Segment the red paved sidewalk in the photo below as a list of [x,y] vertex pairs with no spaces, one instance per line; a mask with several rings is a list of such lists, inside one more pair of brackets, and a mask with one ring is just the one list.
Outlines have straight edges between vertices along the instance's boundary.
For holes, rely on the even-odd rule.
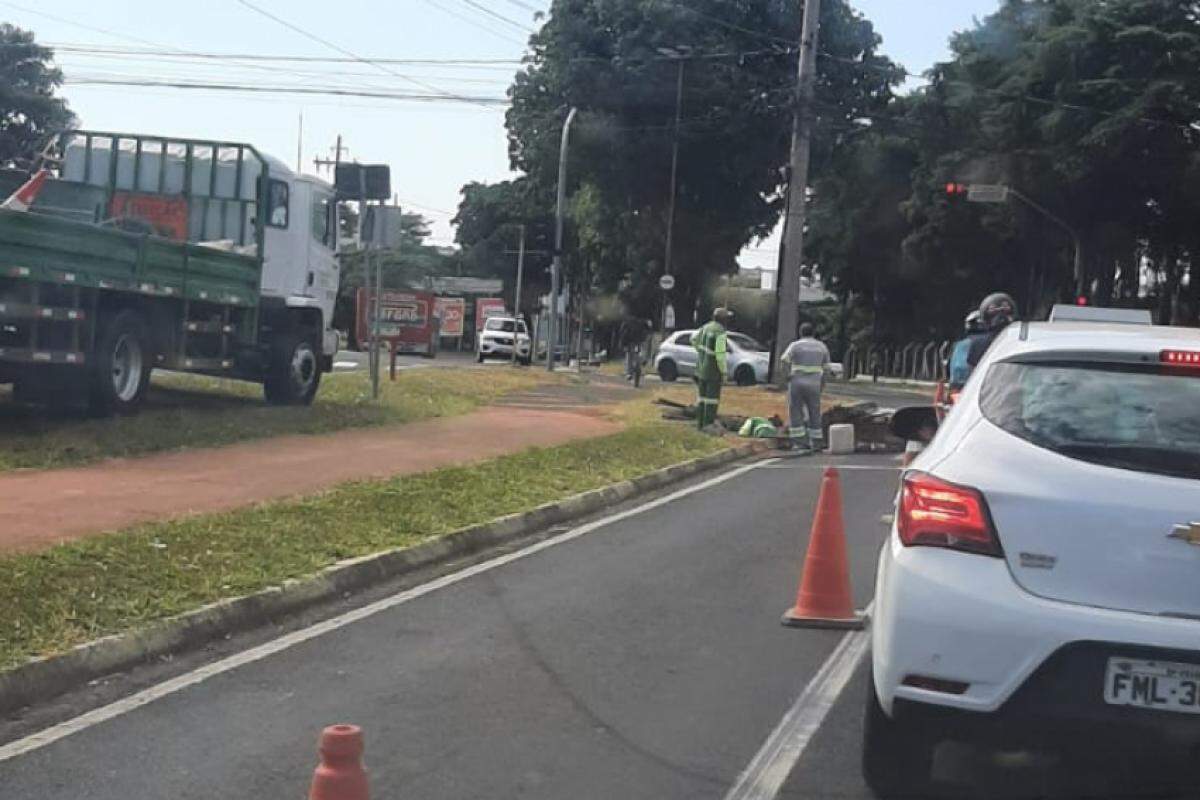
[[557,407],[537,397],[545,407],[486,408],[463,416],[430,420],[394,427],[353,430],[318,436],[289,436],[211,449],[114,460],[87,467],[0,475],[0,551],[39,549],[66,540],[125,527],[145,521],[234,508],[283,497],[310,494],[346,481],[410,474],[506,454],[537,446],[548,446],[616,432],[621,426],[590,410],[570,406],[565,398]]

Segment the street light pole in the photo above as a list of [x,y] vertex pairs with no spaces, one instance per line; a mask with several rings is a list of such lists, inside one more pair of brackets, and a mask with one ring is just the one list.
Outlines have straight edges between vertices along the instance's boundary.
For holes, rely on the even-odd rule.
[[[678,62],[676,101],[673,135],[669,205],[665,248],[664,275],[672,275],[673,265],[673,231],[676,212],[679,141],[683,97],[685,61],[681,57]],[[664,291],[662,309],[662,328],[664,335],[667,328],[667,298]]]
[[[513,365],[517,365],[517,347],[519,332],[519,324],[521,320],[520,308],[526,245],[526,225],[522,223],[519,227],[520,234],[517,267],[516,282],[514,296],[514,324],[512,358]],[[530,336],[531,355],[533,346],[533,340]]]
[[1075,228],[1040,204],[1015,189],[1008,187],[1008,193],[1020,200],[1030,207],[1037,211],[1064,230],[1071,238],[1074,252],[1073,261],[1073,267],[1077,296],[1086,296],[1086,279],[1082,254],[1082,239]]
[[556,210],[555,244],[551,272],[551,282],[550,305],[548,323],[547,360],[547,371],[554,371],[557,322],[562,264],[562,256],[566,197],[567,159],[570,130],[577,113],[577,108],[572,107],[567,115],[562,132],[560,144],[559,165]]
[[[805,0],[798,72],[798,95],[794,115],[790,159],[790,173],[787,218],[782,246],[784,259],[777,278],[780,296],[778,304],[774,360],[777,364],[796,335],[799,314],[800,270],[803,260],[803,241],[807,207],[806,197],[811,146],[813,102],[820,17],[820,0]],[[776,382],[782,386],[789,378],[776,369]]]

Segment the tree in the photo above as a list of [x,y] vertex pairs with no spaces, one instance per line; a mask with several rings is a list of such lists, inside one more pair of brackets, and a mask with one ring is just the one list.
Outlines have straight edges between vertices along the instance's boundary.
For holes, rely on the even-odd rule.
[[30,160],[46,142],[47,137],[72,126],[75,120],[65,101],[55,95],[63,80],[62,72],[52,64],[53,50],[36,44],[33,34],[6,23],[0,23],[0,165],[10,166],[19,160]]
[[[678,132],[679,169],[674,228],[675,304],[682,325],[711,290],[715,276],[736,270],[736,256],[746,244],[769,234],[779,217],[791,124],[800,15],[793,0],[554,0],[549,20],[533,38],[529,66],[514,79],[507,121],[512,168],[522,171],[539,196],[554,196],[562,120],[571,106],[582,112],[571,142],[570,161],[573,230],[581,246],[566,251],[568,272],[577,278],[587,272],[601,288],[621,288],[628,302],[644,308],[657,302],[656,282],[664,270],[664,249],[671,197],[670,167],[679,69],[684,70],[683,119]],[[825,34],[816,117],[838,123],[884,108],[900,75],[894,65],[874,52],[880,42],[870,24],[841,0],[827,0],[822,12]],[[816,175],[827,161],[833,141],[822,135],[815,145]]]
[[1200,126],[1200,22],[1195,4],[1160,0],[1004,0],[996,13],[951,40],[952,59],[933,68],[928,85],[844,136],[830,156],[837,166],[815,184],[811,239],[827,282],[878,312],[874,324],[882,338],[896,341],[957,334],[964,312],[990,291],[1009,290],[1034,319],[1075,292],[1072,239],[1046,217],[1020,203],[985,207],[946,196],[947,182],[1001,183],[1014,187],[1063,218],[1081,234],[1087,291],[1097,303],[1157,304],[1161,320],[1195,321],[1200,313],[1200,271],[1192,281],[1194,254],[1200,251]]

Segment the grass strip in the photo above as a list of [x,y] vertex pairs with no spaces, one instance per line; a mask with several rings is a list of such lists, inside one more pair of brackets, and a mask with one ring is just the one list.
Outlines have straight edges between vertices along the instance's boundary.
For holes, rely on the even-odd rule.
[[466,527],[640,475],[719,450],[728,445],[683,426],[658,423],[639,425],[613,435],[385,481],[346,484],[311,498],[276,502],[248,509],[143,525],[125,531],[72,542],[41,552],[0,557],[0,608],[7,610],[0,624],[0,669],[10,668],[32,657],[62,652],[71,646],[196,608],[219,599],[239,596],[311,574],[342,559],[415,544]]
[[328,375],[311,407],[271,407],[261,400],[261,387],[251,383],[175,373],[156,374],[143,412],[131,418],[91,419],[78,412],[52,412],[13,405],[0,396],[0,472],[23,468],[41,469],[80,465],[108,458],[220,445],[290,434],[320,434],[344,429],[402,423],[467,413],[508,393],[529,389],[556,379],[532,370],[467,367],[407,370],[400,373],[396,382],[383,381],[380,402],[372,401],[366,371]]

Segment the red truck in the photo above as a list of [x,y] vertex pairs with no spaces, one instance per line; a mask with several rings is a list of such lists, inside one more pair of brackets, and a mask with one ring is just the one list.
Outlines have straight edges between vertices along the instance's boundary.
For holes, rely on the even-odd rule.
[[[436,298],[432,293],[406,290],[384,290],[380,295],[380,316],[379,335],[381,340],[397,353],[419,354],[428,358],[436,357],[439,334],[439,321],[435,313]],[[359,288],[356,297],[356,343],[360,349],[365,349],[370,340],[374,302],[374,292]]]

